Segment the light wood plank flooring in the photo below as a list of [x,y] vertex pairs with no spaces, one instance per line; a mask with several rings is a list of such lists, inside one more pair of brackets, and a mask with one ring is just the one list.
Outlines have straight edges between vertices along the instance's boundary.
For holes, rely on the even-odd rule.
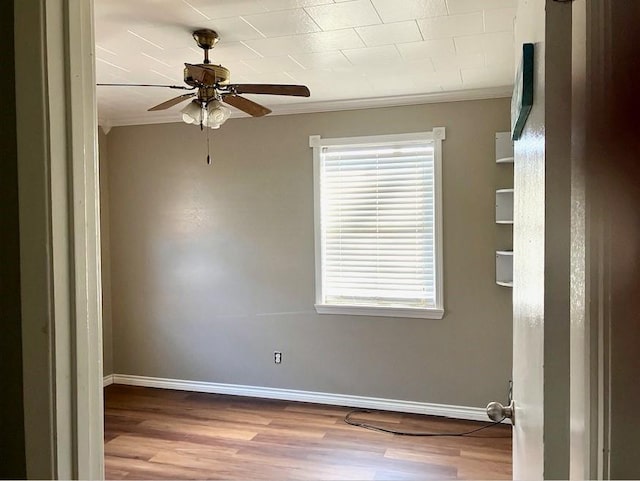
[[[446,437],[432,438],[399,436],[375,432],[345,424],[343,420],[350,408],[250,398],[113,385],[105,388],[105,458],[107,479],[178,479],[333,480],[511,479],[511,428],[506,426],[495,427],[471,437]],[[376,413],[356,418],[396,429],[421,431],[454,432],[470,430],[483,424],[435,417],[394,413]]]

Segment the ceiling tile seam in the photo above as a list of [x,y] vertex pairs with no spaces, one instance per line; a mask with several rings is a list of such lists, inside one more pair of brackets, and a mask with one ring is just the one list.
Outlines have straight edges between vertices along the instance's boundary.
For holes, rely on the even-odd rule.
[[414,19],[415,23],[416,21],[417,26],[422,38],[423,38],[423,41],[426,41],[427,39],[424,32],[422,26],[421,28],[420,22],[417,21],[417,19]]
[[[283,8],[270,8],[265,5],[264,6],[263,0],[258,0],[258,2],[265,10],[264,14],[265,13],[276,12],[280,12],[292,10],[296,10],[304,7],[296,6],[290,6]],[[333,2],[333,0],[330,1]]]
[[302,7],[303,12],[310,18],[313,23],[319,30],[320,31],[327,31],[325,30],[324,30],[307,10],[306,7]]
[[375,12],[377,16],[380,21],[380,24],[385,24],[379,12],[374,3],[370,0],[368,0],[371,6]]
[[[431,66],[433,69],[432,73],[433,72],[434,73],[442,71],[443,70],[436,70],[435,64],[433,60],[433,56],[429,56],[427,59],[431,65]],[[410,63],[409,61],[408,63]]]
[[458,50],[458,46],[456,41],[457,40],[455,39],[459,37],[454,36],[450,37],[452,44],[453,42],[454,48],[454,54],[456,57],[461,54],[460,53]]
[[129,29],[127,29],[127,32],[132,35],[157,48],[164,51],[164,47],[160,46],[160,45],[155,43],[136,33]]
[[156,74],[170,81],[175,82],[175,79],[172,78],[164,74],[153,69],[150,69],[151,72]]
[[450,0],[445,0],[445,5],[447,12],[448,15],[451,15],[451,10],[449,4]]
[[304,67],[304,70],[314,70],[314,68],[306,65],[302,63],[295,58],[296,53],[295,52],[292,54],[288,54],[286,55],[292,59],[290,60],[292,60],[297,63],[303,67]]
[[118,54],[110,50],[100,46],[96,44],[95,46],[97,50],[98,49],[101,50],[114,56],[118,56]]
[[[301,38],[306,36],[326,33],[341,32],[352,30],[355,28],[351,27],[348,27],[346,28],[342,28],[330,30],[322,30],[311,32],[296,33],[281,35],[276,35],[268,36],[264,38],[256,39],[249,39],[245,40],[235,41],[232,43],[241,43],[247,47],[252,48],[245,42],[249,42],[265,40],[271,40],[288,38],[290,39]],[[315,53],[331,51],[335,51],[335,49],[331,50],[314,50],[306,53]],[[255,53],[259,53],[257,50],[253,49]],[[261,57],[267,57],[261,54],[260,53]],[[363,42],[362,42],[365,47],[367,45]],[[228,43],[224,44],[228,46]],[[269,55],[270,57],[274,55]]]
[[350,59],[348,55],[345,54],[345,50],[356,50],[354,49],[340,49],[339,51],[347,61],[353,67],[357,67],[357,65],[353,63]]
[[251,65],[246,62],[246,61],[241,59],[239,62],[240,63],[247,67],[257,74],[261,74],[263,72],[261,72],[257,69]]
[[[403,55],[401,50],[399,48],[398,44],[396,44],[396,49],[398,52],[402,60],[407,63],[411,63],[412,61]],[[420,43],[418,42],[407,42],[402,44],[403,45],[414,43]]]
[[204,17],[207,21],[211,21],[211,18],[209,17],[204,13],[195,7],[190,3],[186,0],[182,0],[183,2],[184,3],[197,13]]
[[426,39],[422,30],[422,29],[416,19],[413,19],[413,21],[416,25],[420,34],[422,41],[425,41]]
[[342,55],[342,56],[350,65],[355,66],[349,59],[347,55],[346,56],[342,49],[337,51]]
[[118,69],[128,73],[131,73],[131,71],[125,68],[112,63],[105,60],[99,57],[96,57],[96,61],[97,60],[110,66]]
[[286,71],[285,71],[282,73],[291,79],[297,84],[301,84],[303,82],[301,82],[296,78],[288,72]]
[[398,46],[396,44],[396,50],[397,50],[399,54],[401,59],[406,63],[409,63],[409,61],[402,53]]
[[248,45],[245,41],[240,41],[241,44],[247,48],[252,51],[256,54],[261,58],[265,58],[265,56],[261,53]]
[[287,57],[293,61],[295,63],[300,66],[303,70],[307,70],[307,67],[306,67],[295,59],[292,55],[288,54]]
[[249,21],[241,15],[240,14],[239,18],[253,29],[264,38],[268,38],[263,32],[256,27]]
[[174,68],[174,66],[170,65],[163,61],[157,58],[146,53],[141,51],[140,54],[169,68]]
[[397,43],[394,43],[392,44],[399,57],[401,61],[406,63],[406,61],[402,55],[399,48]]
[[[351,28],[348,30],[350,30],[354,31],[364,46],[364,48],[371,48],[364,39],[359,32],[357,28]],[[348,56],[344,54],[344,50],[352,50],[350,49],[341,49],[340,51],[342,52],[345,57],[349,60]],[[354,64],[350,61],[351,64],[355,66],[355,64]]]

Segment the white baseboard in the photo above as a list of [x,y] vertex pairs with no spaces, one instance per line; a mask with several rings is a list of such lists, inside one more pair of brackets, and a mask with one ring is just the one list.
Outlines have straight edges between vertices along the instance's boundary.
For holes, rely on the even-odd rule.
[[294,390],[253,386],[181,380],[140,376],[113,374],[110,383],[137,386],[220,394],[234,395],[292,401],[296,401],[370,409],[429,415],[458,419],[489,422],[484,408],[448,405],[369,397]]
[[105,375],[103,378],[103,387],[106,387],[112,384],[114,384],[114,375],[112,374],[108,374],[110,375]]

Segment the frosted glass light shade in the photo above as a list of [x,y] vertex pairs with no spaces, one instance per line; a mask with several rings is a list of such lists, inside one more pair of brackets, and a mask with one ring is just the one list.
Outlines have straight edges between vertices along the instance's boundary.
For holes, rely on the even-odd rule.
[[182,118],[185,123],[192,124],[200,124],[202,119],[202,108],[200,104],[194,100],[188,104],[185,108],[181,110]]
[[230,110],[223,105],[217,100],[212,100],[207,106],[206,111],[207,113],[206,118],[203,124],[208,127],[214,129],[218,128],[229,118],[231,114]]

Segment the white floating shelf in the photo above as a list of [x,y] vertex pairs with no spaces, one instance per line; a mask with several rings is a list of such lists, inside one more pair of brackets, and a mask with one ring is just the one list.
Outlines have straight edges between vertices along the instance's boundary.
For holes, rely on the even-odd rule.
[[514,189],[500,189],[496,191],[496,208],[495,221],[499,224],[513,224],[514,210]]
[[510,132],[498,132],[495,136],[495,143],[496,163],[514,163],[514,148],[513,143]]
[[496,251],[496,283],[501,286],[508,287],[513,287],[513,251]]
[[[496,190],[496,201],[495,222],[498,224],[514,224],[514,188],[505,188]],[[496,253],[496,263],[495,280],[497,285],[509,288],[513,288],[513,250],[498,250]],[[497,132],[495,135],[495,160],[497,164],[503,164],[514,163],[514,144],[512,140],[511,132]]]

